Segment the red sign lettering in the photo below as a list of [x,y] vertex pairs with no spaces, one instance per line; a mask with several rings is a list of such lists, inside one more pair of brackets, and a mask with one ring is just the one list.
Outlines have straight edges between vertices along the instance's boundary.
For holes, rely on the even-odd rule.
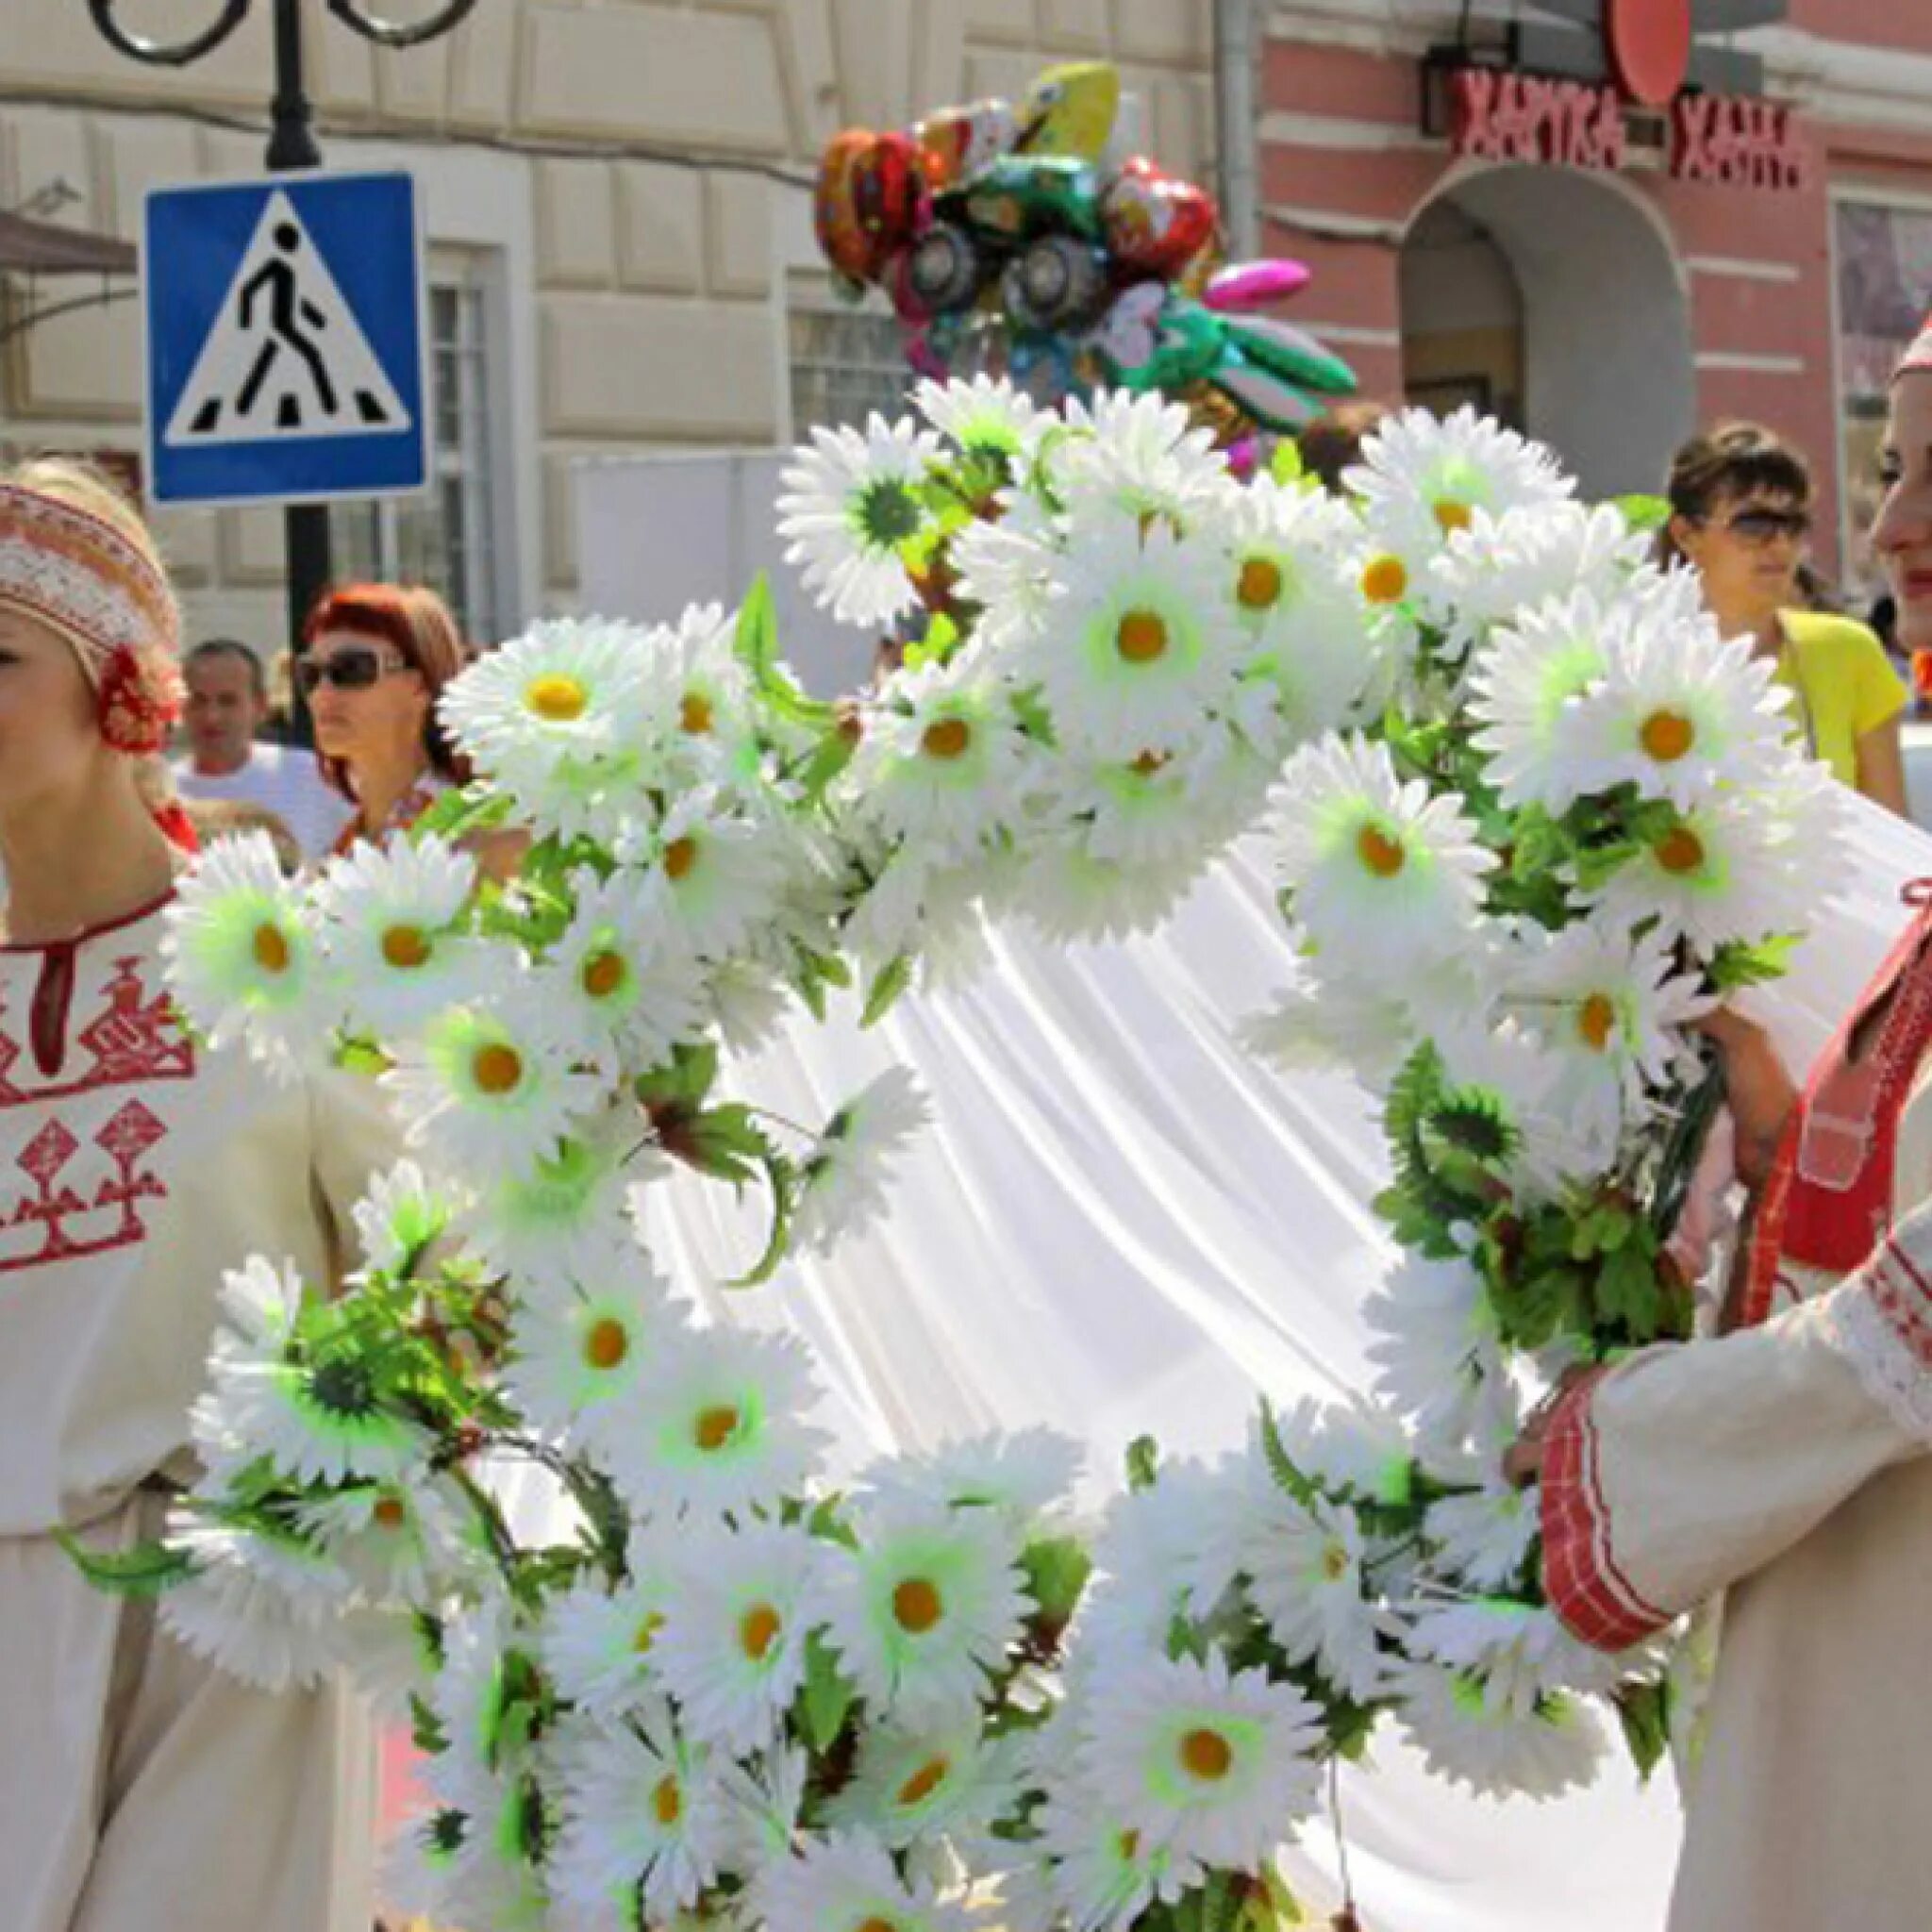
[[1711,185],[1786,191],[1802,190],[1808,177],[1808,156],[1792,108],[1763,101],[1704,95],[1683,95],[1674,108],[1671,173],[1676,179]]
[[1490,159],[1614,170],[1624,166],[1628,147],[1618,100],[1610,91],[1501,70],[1472,67],[1456,71],[1451,81],[1451,148],[1456,155]]

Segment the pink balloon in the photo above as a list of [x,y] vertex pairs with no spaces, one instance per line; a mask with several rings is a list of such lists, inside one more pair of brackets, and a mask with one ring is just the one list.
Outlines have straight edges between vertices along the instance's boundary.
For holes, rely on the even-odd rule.
[[1299,262],[1280,258],[1231,264],[1216,273],[1209,280],[1201,297],[1208,308],[1222,311],[1241,311],[1264,307],[1297,294],[1313,278],[1310,269]]

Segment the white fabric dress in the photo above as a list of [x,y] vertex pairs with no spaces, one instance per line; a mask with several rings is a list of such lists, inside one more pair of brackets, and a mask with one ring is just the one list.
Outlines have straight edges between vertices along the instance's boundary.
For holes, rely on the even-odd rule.
[[186,1412],[203,1385],[221,1273],[257,1252],[291,1259],[315,1284],[334,1278],[339,1226],[388,1141],[373,1094],[343,1075],[309,1087],[272,1088],[240,1054],[205,1055],[171,1023],[158,956],[160,908],[66,943],[0,948],[0,1898],[8,1932],[369,1932],[374,1761],[359,1706],[336,1690],[275,1697],[244,1688],[189,1655],[158,1627],[153,1605],[96,1593],[49,1534],[61,1525],[108,1549],[154,1534],[167,1505],[154,1478],[185,1474]]

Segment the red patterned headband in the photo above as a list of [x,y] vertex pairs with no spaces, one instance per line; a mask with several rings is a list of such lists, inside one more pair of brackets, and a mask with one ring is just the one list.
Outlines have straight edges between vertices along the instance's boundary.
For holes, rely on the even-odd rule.
[[0,604],[20,608],[52,625],[72,645],[99,694],[102,735],[118,749],[139,755],[160,751],[180,710],[179,615],[167,579],[150,558],[112,524],[55,495],[23,486],[0,484]]

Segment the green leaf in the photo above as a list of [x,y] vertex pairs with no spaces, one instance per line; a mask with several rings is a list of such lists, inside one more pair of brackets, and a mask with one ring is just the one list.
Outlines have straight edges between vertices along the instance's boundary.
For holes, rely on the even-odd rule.
[[839,1738],[858,1695],[841,1668],[837,1657],[820,1633],[814,1632],[808,1638],[805,1680],[799,1695],[799,1713],[807,1739],[813,1752],[822,1756],[830,1750]]
[[915,957],[909,953],[900,953],[874,976],[867,990],[860,1024],[862,1028],[869,1029],[878,1024],[910,987],[916,968]]
[[1072,1538],[1044,1538],[1027,1546],[1021,1560],[1027,1589],[1046,1624],[1056,1630],[1063,1629],[1073,1619],[1092,1571],[1092,1561],[1079,1541]]
[[836,716],[834,706],[810,699],[788,675],[778,659],[775,613],[767,575],[759,572],[740,608],[734,638],[734,653],[750,675],[759,698],[778,716],[792,724],[819,730],[832,725]]
[[342,1039],[337,1045],[334,1056],[335,1066],[362,1077],[375,1077],[387,1071],[393,1063],[375,1042],[356,1039]]
[[744,1290],[762,1286],[772,1278],[789,1252],[796,1177],[793,1162],[768,1144],[762,1160],[772,1200],[772,1215],[766,1246],[753,1267],[743,1274],[723,1284],[729,1290]]
[[1158,1480],[1159,1453],[1157,1441],[1150,1434],[1137,1437],[1128,1446],[1124,1457],[1128,1487],[1131,1491],[1138,1492],[1153,1488]]
[[1272,1406],[1264,1398],[1259,1405],[1260,1435],[1265,1459],[1272,1474],[1279,1487],[1304,1508],[1313,1510],[1319,1508],[1322,1499],[1315,1486],[1294,1462],[1282,1440]]
[[798,774],[800,784],[808,798],[814,804],[822,802],[831,786],[849,765],[858,747],[858,737],[836,725],[823,737],[808,758]]
[[1632,1241],[1605,1257],[1596,1281],[1594,1299],[1598,1316],[1604,1323],[1621,1324],[1638,1341],[1649,1341],[1657,1335],[1665,1309],[1665,1299],[1655,1255],[1647,1241]]
[[412,841],[433,836],[454,842],[481,830],[492,829],[509,821],[514,803],[508,793],[477,784],[460,789],[444,791],[409,827]]
[[1269,473],[1273,479],[1279,484],[1288,485],[1299,482],[1307,473],[1298,446],[1292,438],[1283,437],[1277,441],[1270,458]]
[[720,1061],[719,1049],[714,1042],[705,1041],[694,1045],[681,1044],[674,1049],[672,1061],[639,1077],[635,1083],[636,1095],[646,1107],[693,1108],[701,1107],[715,1082]]
[[1633,493],[1613,499],[1613,505],[1634,531],[1654,532],[1661,529],[1668,524],[1673,513],[1668,499],[1648,493]]
[[1789,974],[1790,956],[1799,942],[1799,935],[1778,935],[1755,944],[1735,941],[1719,946],[1707,968],[1712,986],[1719,991],[1725,992],[1775,980]]
[[703,1111],[683,1122],[675,1136],[662,1140],[664,1150],[689,1166],[711,1177],[741,1186],[756,1179],[774,1150],[757,1123],[752,1109],[741,1103],[728,1103]]
[[198,1568],[192,1558],[157,1541],[144,1541],[120,1553],[90,1549],[66,1528],[56,1527],[52,1533],[57,1542],[93,1588],[109,1594],[144,1598],[157,1596],[191,1578]]
[[1611,1694],[1624,1735],[1641,1778],[1646,1782],[1668,1754],[1674,1700],[1673,1689],[1668,1679],[1652,1682],[1634,1682],[1622,1685]]

